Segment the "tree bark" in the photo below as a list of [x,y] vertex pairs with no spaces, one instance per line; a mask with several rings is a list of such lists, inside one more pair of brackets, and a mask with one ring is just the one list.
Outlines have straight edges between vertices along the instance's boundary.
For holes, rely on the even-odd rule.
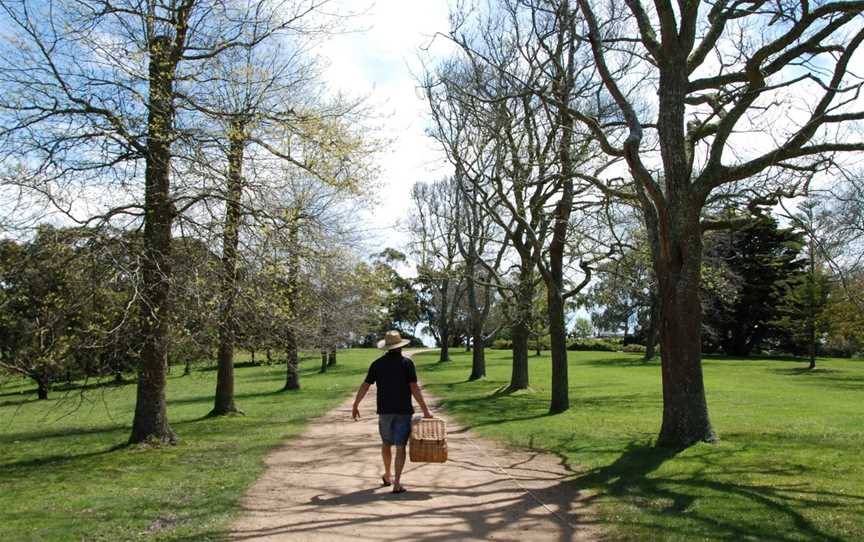
[[473,344],[472,357],[472,371],[469,377],[469,381],[486,377],[485,354],[483,327],[482,323],[475,320],[472,326],[472,340]]
[[320,353],[321,365],[319,373],[326,373],[328,365],[328,353],[326,349],[321,349]]
[[648,328],[646,331],[646,348],[644,356],[644,360],[648,361],[656,356],[656,346],[658,329],[659,311],[659,303],[656,291],[654,287],[649,294],[650,300]]
[[36,378],[35,378],[37,385],[37,396],[38,400],[47,400],[51,385],[49,377],[41,376]]
[[449,352],[450,341],[449,324],[449,305],[448,301],[449,285],[450,280],[445,278],[442,283],[441,294],[441,301],[439,317],[440,352],[439,358],[439,362],[443,362],[450,361]]
[[566,345],[566,331],[564,323],[564,303],[560,292],[550,288],[547,296],[549,313],[550,345],[552,360],[552,383],[550,413],[559,413],[565,411],[569,408],[569,393],[568,360]]
[[517,287],[515,317],[511,327],[512,353],[512,365],[511,380],[507,391],[515,391],[529,388],[528,355],[529,323],[532,319],[534,291],[534,273],[533,264],[529,255],[522,258],[522,269],[519,276],[519,283]]
[[[564,286],[563,263],[570,217],[574,198],[572,150],[574,119],[569,109],[565,106],[560,106],[557,112],[558,123],[561,133],[558,152],[562,181],[561,198],[556,206],[555,217],[549,249],[549,264],[543,279],[546,281],[550,336],[550,346],[552,361],[552,383],[550,413],[559,413],[569,409],[569,392],[568,359],[566,344],[566,329],[564,317]],[[569,3],[565,1],[559,5],[559,23],[565,27],[559,29],[562,38],[569,36],[569,44],[562,44],[559,71],[553,85],[553,92],[561,104],[569,104],[574,84],[574,40],[572,24],[573,15],[569,10]]]
[[231,122],[229,135],[228,166],[226,198],[226,209],[222,239],[222,265],[220,297],[218,366],[214,406],[209,415],[216,416],[238,413],[239,409],[235,406],[234,385],[234,353],[236,330],[234,310],[237,292],[237,251],[241,218],[242,176],[242,166],[246,136],[244,123],[239,120]]
[[[816,339],[816,322],[815,307],[816,303],[815,294],[815,261],[814,242],[811,234],[809,242],[809,255],[808,296],[808,339],[809,361],[808,370],[812,370],[816,368],[816,348],[817,344]],[[810,214],[809,221],[812,225],[812,208],[807,212]]]
[[286,285],[286,311],[288,315],[288,326],[285,333],[286,367],[286,381],[283,391],[300,389],[300,379],[298,367],[298,349],[294,325],[296,298],[298,291],[299,259],[299,217],[295,216],[289,227],[289,258]]
[[336,366],[337,362],[337,349],[335,348],[331,348],[328,352],[328,359],[327,363],[328,367],[331,367]]
[[175,56],[171,40],[164,36],[156,36],[149,42],[149,99],[147,152],[145,172],[144,251],[142,266],[142,315],[141,330],[143,342],[138,374],[136,405],[130,443],[149,441],[174,443],[176,438],[168,422],[165,391],[167,378],[168,333],[171,308],[170,299],[171,259],[171,231],[174,214],[170,193],[170,162],[174,115],[173,90],[174,75],[179,56]]
[[[466,337],[466,353],[473,342],[472,361],[472,370],[469,376],[469,381],[486,377],[484,338],[483,330],[484,320],[483,312],[478,305],[478,299],[474,275],[475,271],[476,253],[474,246],[475,241],[471,240],[465,271],[467,280],[466,286],[471,322],[471,335],[470,339]],[[488,305],[488,295],[486,301]]]
[[[655,268],[660,306],[660,335],[663,394],[664,403],[662,424],[657,442],[658,446],[676,449],[684,449],[700,441],[712,442],[717,439],[709,420],[701,363],[701,314],[700,291],[702,239],[698,207],[685,205],[677,209],[677,219],[664,229],[666,239],[657,238],[655,244]],[[648,228],[656,233],[659,229]]]
[[286,376],[286,383],[281,391],[300,390],[300,381],[298,367],[298,353],[294,329],[289,329],[286,333],[285,341],[286,355],[286,367],[287,371]]

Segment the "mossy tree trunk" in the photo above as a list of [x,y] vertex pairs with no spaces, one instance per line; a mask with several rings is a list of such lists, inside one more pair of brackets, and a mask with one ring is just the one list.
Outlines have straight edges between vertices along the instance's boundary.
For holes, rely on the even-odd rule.
[[228,166],[226,190],[226,208],[222,236],[222,261],[219,315],[219,344],[217,362],[217,382],[213,408],[209,414],[211,416],[228,415],[240,412],[235,403],[234,383],[234,352],[236,336],[235,308],[237,292],[237,265],[240,221],[242,217],[241,208],[241,201],[243,189],[242,166],[246,141],[246,127],[242,117],[231,121],[229,131]]
[[286,311],[288,315],[288,323],[285,333],[286,369],[286,381],[282,391],[296,390],[300,389],[299,360],[294,318],[297,304],[299,269],[299,252],[300,248],[299,235],[299,214],[295,213],[289,226],[289,259],[287,270],[285,298],[286,302]]
[[170,165],[175,109],[173,99],[173,88],[177,66],[183,46],[187,12],[178,14],[177,37],[155,36],[149,41],[149,98],[147,150],[145,174],[144,223],[144,255],[142,263],[142,318],[141,325],[142,347],[139,365],[135,411],[129,443],[150,441],[174,443],[175,436],[168,422],[165,393],[168,364],[168,337],[171,308],[170,289],[171,269],[171,231],[175,212],[170,193]]

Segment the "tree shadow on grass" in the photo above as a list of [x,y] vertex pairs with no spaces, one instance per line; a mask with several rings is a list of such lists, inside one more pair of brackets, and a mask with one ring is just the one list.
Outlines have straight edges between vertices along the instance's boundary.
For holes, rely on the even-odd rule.
[[34,403],[40,400],[34,395],[30,395],[14,400],[10,400],[0,401],[0,408],[6,407],[10,407],[23,405],[29,403]]
[[828,386],[832,388],[840,388],[852,390],[860,390],[864,389],[864,374],[859,374],[848,371],[826,368],[820,368],[818,367],[814,369],[809,369],[805,367],[771,369],[772,373],[783,376],[799,377],[798,381],[806,381],[813,384],[821,386]]
[[126,443],[113,445],[105,449],[77,454],[59,454],[44,456],[18,461],[3,463],[2,468],[5,474],[14,475],[16,471],[26,471],[32,469],[41,469],[62,464],[77,462],[89,458],[101,456],[125,449],[129,446]]
[[[485,394],[463,399],[442,400],[440,406],[456,416],[467,414],[475,421],[462,428],[459,433],[481,427],[493,426],[507,423],[541,419],[562,414],[549,414],[549,398],[544,394],[522,393],[495,393]],[[655,405],[656,401],[650,394],[612,394],[608,395],[586,396],[575,397],[571,401],[571,409],[588,408],[629,408]],[[514,417],[514,412],[521,413]]]
[[640,355],[635,354],[631,356],[611,357],[607,358],[599,357],[581,360],[580,364],[591,366],[606,367],[636,367],[659,368],[659,358],[653,358],[647,361]]
[[[663,464],[678,457],[678,451],[655,447],[649,442],[633,442],[627,445],[623,453],[611,463],[587,471],[567,482],[577,489],[590,489],[596,492],[593,500],[604,499],[609,496],[639,508],[639,512],[623,519],[617,516],[611,526],[625,522],[649,532],[673,534],[683,537],[790,542],[804,539],[828,542],[840,542],[843,538],[819,528],[801,512],[816,508],[828,509],[848,506],[850,501],[864,501],[864,494],[860,496],[816,490],[797,482],[762,484],[744,482],[754,470],[746,465],[731,469],[714,461],[719,450],[713,449],[702,454],[689,453],[682,461],[699,461],[701,465],[694,474],[658,474]],[[697,505],[714,499],[722,499],[726,502],[736,501],[725,517],[711,512],[711,507]],[[804,467],[794,465],[773,467],[769,474],[796,479]],[[756,511],[749,516],[740,516],[734,510]],[[670,521],[669,515],[675,516],[675,521]],[[789,524],[795,529],[786,529]]]
[[54,431],[43,430],[12,433],[0,433],[0,443],[10,443],[35,441],[53,438],[79,437],[89,435],[107,433],[129,428],[129,426],[118,424],[112,424],[94,427],[77,427],[54,430]]
[[[113,378],[93,381],[74,382],[70,383],[66,382],[57,383],[52,386],[49,393],[49,400],[57,397],[57,395],[64,397],[71,392],[83,392],[109,388],[118,388],[135,383],[135,379],[117,381]],[[4,393],[0,393],[0,397],[14,396],[18,396],[25,400],[11,401],[5,401],[0,403],[0,407],[5,406],[19,404],[27,402],[31,399],[37,399],[37,389],[34,385],[33,387],[20,388],[15,391]]]

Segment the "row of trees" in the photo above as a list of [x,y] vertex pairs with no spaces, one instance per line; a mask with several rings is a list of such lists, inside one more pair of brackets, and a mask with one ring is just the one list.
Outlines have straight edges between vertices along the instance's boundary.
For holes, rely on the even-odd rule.
[[[860,57],[862,2],[782,3],[765,2],[654,2],[650,7],[635,0],[600,4],[585,0],[498,0],[457,5],[448,38],[458,51],[449,59],[428,62],[423,80],[433,120],[430,131],[453,166],[453,177],[432,188],[415,190],[419,217],[414,227],[424,274],[437,283],[440,321],[458,304],[451,271],[460,266],[476,322],[486,315],[482,294],[493,290],[509,305],[514,349],[512,389],[527,385],[524,338],[535,289],[543,285],[552,359],[551,413],[569,408],[565,316],[567,303],[578,299],[599,269],[609,269],[629,251],[640,250],[646,256],[639,272],[650,285],[648,307],[660,344],[664,406],[658,445],[679,448],[716,438],[709,419],[702,375],[703,290],[713,287],[720,296],[728,278],[719,267],[706,271],[709,261],[738,253],[739,246],[722,242],[724,232],[758,227],[763,210],[811,192],[821,180],[844,174],[851,162],[843,157],[864,149],[857,127],[864,116],[857,96],[863,83],[850,69]],[[823,267],[850,287],[858,275],[848,253],[832,257],[811,223],[791,215],[805,233],[811,278],[816,276],[817,245]],[[856,181],[850,176],[845,203],[861,207]],[[858,295],[847,287],[839,296],[850,302]],[[733,333],[715,341],[749,341]],[[813,306],[816,294],[815,279],[807,296]]]
[[[2,364],[11,370],[108,355],[103,343],[124,342],[111,356],[133,361],[137,372],[137,400],[130,442],[175,440],[166,413],[166,373],[180,335],[205,349],[217,342],[218,376],[212,415],[234,413],[233,353],[236,342],[251,333],[237,323],[262,322],[287,355],[286,389],[296,388],[298,339],[344,329],[332,307],[364,294],[344,286],[369,271],[344,251],[351,244],[345,210],[374,179],[373,154],[380,145],[364,129],[363,101],[328,92],[319,77],[323,64],[313,53],[319,40],[340,29],[346,18],[326,0],[145,0],[90,0],[62,4],[20,0],[0,1],[3,31],[0,50],[0,165],[5,236],[13,239],[3,249],[22,256],[4,265],[4,305],[11,307],[29,295],[46,305],[29,315],[11,312],[7,332],[18,338],[4,345]],[[29,281],[43,264],[59,268],[42,286]],[[40,230],[33,236],[26,227],[45,220],[77,227]],[[70,298],[67,282],[93,295]],[[306,334],[301,324],[314,326],[320,331]]]
[[[137,261],[141,250],[141,234],[79,228],[57,228],[43,224],[29,240],[4,239],[0,244],[0,302],[4,310],[0,322],[0,369],[26,377],[36,384],[39,397],[44,400],[55,382],[110,377],[122,383],[125,373],[136,370],[142,347],[140,311],[135,310],[140,298],[141,279]],[[287,334],[295,334],[297,349],[317,349],[327,354],[331,365],[336,348],[361,342],[368,337],[376,337],[392,325],[386,302],[396,288],[388,266],[368,263],[344,247],[313,255],[305,251],[296,274],[289,276],[285,263],[260,252],[243,259],[236,270],[235,307],[229,316],[220,312],[220,277],[222,257],[200,238],[184,237],[172,239],[172,309],[167,362],[189,373],[193,364],[217,359],[224,349],[223,318],[231,318],[232,343],[251,353],[253,360],[272,362],[272,351],[284,352]],[[289,367],[285,389],[298,389],[300,384],[295,367]],[[294,282],[293,291],[284,287],[289,278]]]

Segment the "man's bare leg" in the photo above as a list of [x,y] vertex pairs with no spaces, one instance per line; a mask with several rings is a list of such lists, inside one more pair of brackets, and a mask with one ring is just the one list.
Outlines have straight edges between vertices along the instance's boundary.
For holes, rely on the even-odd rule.
[[401,483],[400,482],[402,473],[406,459],[406,446],[396,446],[395,471],[394,489],[397,489],[401,487]]
[[[381,450],[382,458],[384,466],[384,479],[389,482],[391,481],[391,463],[392,459],[391,450],[391,446],[387,444],[382,444]],[[397,472],[401,471],[401,467],[398,466],[398,451],[397,453]],[[404,447],[403,449],[403,465],[404,463]],[[397,475],[397,481],[398,479],[398,473]]]

